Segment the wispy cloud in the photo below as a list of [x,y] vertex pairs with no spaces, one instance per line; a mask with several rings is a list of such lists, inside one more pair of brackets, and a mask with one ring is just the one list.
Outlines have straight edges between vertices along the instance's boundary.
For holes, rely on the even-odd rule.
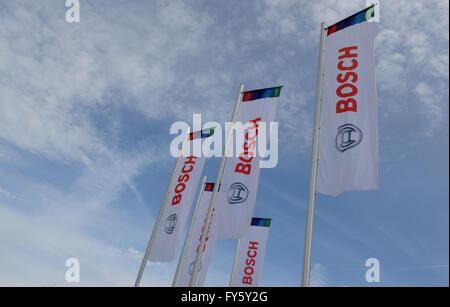
[[323,265],[319,263],[316,263],[312,265],[310,276],[310,286],[313,287],[323,287],[327,285],[327,270],[324,265]]
[[[338,0],[300,1],[290,0],[236,1],[231,5],[210,1],[195,2],[181,1],[83,1],[80,24],[68,24],[64,19],[66,7],[58,1],[3,1],[0,5],[0,97],[0,240],[3,245],[0,264],[2,284],[64,285],[65,258],[80,257],[83,283],[108,285],[132,285],[154,220],[153,213],[163,195],[155,195],[154,190],[165,187],[167,178],[157,172],[172,167],[168,148],[161,145],[169,135],[168,127],[175,120],[190,121],[194,112],[201,113],[204,121],[214,120],[220,122],[229,120],[238,85],[242,81],[249,89],[284,84],[277,120],[280,124],[280,156],[291,154],[309,158],[311,141],[320,21],[332,23],[364,7],[365,1]],[[412,140],[418,143],[448,128],[448,1],[382,1],[376,55],[380,118],[385,145],[402,147],[398,139],[412,141],[397,131],[406,131],[417,136]],[[286,248],[286,258],[291,258],[292,238],[285,235],[286,225],[292,225],[292,231],[305,228],[291,212],[304,212],[306,198],[299,200],[300,186],[287,193],[275,177],[266,181],[260,188],[261,211],[279,214],[281,232],[275,228],[273,233]],[[422,256],[425,244],[405,240],[405,235],[380,223],[380,237],[388,241],[419,264],[444,262]],[[316,220],[359,247],[370,248],[365,233],[356,232],[337,217],[318,207]],[[175,264],[151,263],[143,281],[144,285],[169,285]],[[313,284],[320,286],[330,284],[331,265],[322,261],[313,265]],[[228,273],[223,269],[233,259],[218,251],[218,268],[211,268],[212,283],[226,283]],[[360,255],[349,255],[340,242],[321,237],[324,249],[357,263]],[[286,173],[285,179],[294,182],[301,176],[307,176],[309,165],[295,165],[296,174]],[[264,207],[266,195],[293,205]],[[395,153],[380,158],[395,164],[408,156]],[[402,150],[412,152],[407,145]]]
[[10,198],[15,199],[16,197],[16,196],[7,190],[1,187],[0,188],[0,194],[2,194],[7,197]]
[[420,266],[414,267],[402,268],[392,269],[392,271],[409,271],[422,270],[439,269],[447,269],[448,271],[449,265],[429,265],[427,266]]

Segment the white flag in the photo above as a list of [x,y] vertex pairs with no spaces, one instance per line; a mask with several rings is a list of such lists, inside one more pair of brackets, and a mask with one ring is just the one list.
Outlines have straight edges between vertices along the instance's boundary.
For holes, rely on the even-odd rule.
[[247,235],[240,239],[240,243],[237,254],[236,261],[236,269],[234,278],[231,283],[231,286],[238,287],[254,287],[258,286],[263,265],[270,225],[270,219],[258,218],[253,218]]
[[[179,239],[181,236],[190,212],[198,186],[206,157],[203,155],[199,157],[191,155],[187,157],[181,157],[179,164],[176,170],[172,185],[169,187],[170,193],[164,208],[154,241],[149,256],[149,261],[167,262],[172,261],[174,257]],[[191,145],[189,140],[187,146]]]
[[[237,238],[241,237],[247,233],[252,217],[256,199],[257,193],[260,169],[260,158],[257,152],[257,141],[261,123],[265,123],[266,127],[275,120],[277,106],[277,102],[272,99],[260,99],[263,98],[278,97],[280,92],[281,87],[245,92],[243,101],[240,106],[236,122],[244,124],[249,123],[248,129],[244,136],[243,140],[236,140],[234,148],[239,157],[233,157],[227,158],[226,164],[221,182],[221,191],[218,193],[216,205],[217,214],[216,225],[218,238],[222,239]],[[269,133],[266,134],[266,144],[269,137]]]
[[204,282],[210,259],[211,259],[216,241],[216,236],[213,223],[214,213],[210,222],[210,226],[206,228],[205,223],[214,186],[214,183],[206,183],[204,189],[197,211],[185,252],[181,261],[181,267],[175,286],[180,287],[188,287],[190,283],[191,278],[194,267],[198,249],[200,244],[200,240],[204,229],[207,229],[208,232],[206,237],[204,251],[202,255],[198,272],[195,286],[202,286]]
[[378,138],[377,115],[377,100],[374,69],[374,40],[376,32],[376,23],[366,21],[370,13],[368,8],[335,25],[329,27],[326,42],[324,77],[323,99],[321,112],[317,192],[335,196],[346,190],[373,190],[378,188]]

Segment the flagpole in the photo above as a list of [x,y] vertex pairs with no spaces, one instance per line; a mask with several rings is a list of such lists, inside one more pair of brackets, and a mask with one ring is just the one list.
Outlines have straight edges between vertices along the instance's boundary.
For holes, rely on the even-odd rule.
[[317,167],[318,159],[318,144],[320,125],[320,120],[323,84],[324,68],[325,43],[326,35],[326,23],[322,21],[321,29],[319,59],[316,94],[315,112],[314,119],[314,125],[313,142],[311,159],[310,182],[309,186],[308,201],[306,226],[304,248],[302,276],[302,287],[309,287],[310,279],[311,255],[312,241],[314,210],[316,190]]
[[206,181],[207,176],[204,176],[200,186],[200,190],[195,204],[194,209],[186,237],[179,260],[178,264],[173,281],[172,286],[173,287],[175,287],[178,280],[178,278],[182,265],[182,260],[184,256],[191,233],[194,222],[194,221],[197,217],[197,212],[200,201],[204,190],[204,186]]
[[240,239],[238,239],[236,248],[234,257],[232,270],[231,275],[230,281],[229,283],[229,287],[232,287],[235,276],[236,267],[237,261],[238,252],[240,244]]
[[159,226],[160,220],[164,211],[165,205],[167,201],[175,174],[177,168],[179,164],[183,151],[185,145],[189,135],[190,131],[190,127],[189,127],[184,138],[179,155],[177,159],[170,178],[168,186],[164,195],[163,201],[156,220],[152,233],[147,246],[146,251],[141,264],[134,286],[138,287],[140,283],[145,267],[147,261],[156,235],[157,230]]
[[232,138],[234,126],[242,98],[243,88],[244,90],[244,84],[240,84],[239,92],[236,100],[228,133],[222,157],[216,179],[213,194],[210,202],[204,229],[201,236],[200,244],[198,248],[194,268],[191,277],[190,283],[190,287],[196,286],[195,285],[201,258],[205,244],[207,231],[209,226],[214,208],[218,190],[219,189],[227,154],[228,154],[228,149]]

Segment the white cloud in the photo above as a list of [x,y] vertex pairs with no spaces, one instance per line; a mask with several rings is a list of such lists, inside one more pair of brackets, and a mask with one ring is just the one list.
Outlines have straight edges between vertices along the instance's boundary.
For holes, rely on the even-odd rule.
[[[68,187],[60,187],[28,175],[14,177],[14,190],[21,196],[15,200],[12,193],[1,187],[0,194],[8,197],[9,202],[0,204],[3,251],[0,283],[27,285],[64,285],[65,259],[72,256],[80,259],[82,284],[132,285],[140,263],[138,250],[117,246],[136,242],[123,242],[123,237],[140,237],[142,232],[138,225],[127,225],[121,218],[136,211],[148,225],[152,225],[152,217],[144,200],[133,179],[154,162],[167,157],[166,150],[152,144],[150,139],[137,140],[131,149],[118,137],[122,132],[121,122],[109,113],[128,108],[153,120],[171,115],[184,106],[184,101],[171,101],[173,108],[167,107],[167,95],[184,76],[177,76],[176,66],[180,58],[195,54],[202,45],[209,21],[207,16],[185,5],[183,1],[154,1],[146,8],[129,6],[125,3],[115,3],[113,7],[106,1],[94,7],[88,1],[82,4],[81,22],[77,24],[66,24],[63,5],[58,9],[52,2],[15,1],[2,4],[0,23],[0,68],[9,73],[0,75],[0,154],[3,160],[19,165],[27,162],[29,153],[45,157],[50,161],[79,168]],[[112,205],[119,197],[127,186],[137,198],[127,201],[127,213]],[[152,284],[161,284],[167,265],[152,265],[152,270],[159,271],[157,275],[143,281]],[[96,120],[96,116],[106,112],[107,118],[105,129]],[[145,9],[154,9],[151,19]]]
[[138,260],[142,261],[144,254],[142,251],[137,250],[133,248],[128,248],[127,251],[130,255],[132,257]]
[[[379,103],[381,114],[398,114],[412,108],[412,104],[421,110],[422,119],[420,125],[416,125],[417,129],[428,130],[427,136],[432,136],[437,129],[445,124],[442,115],[435,117],[430,123],[430,114],[448,113],[448,73],[449,57],[448,48],[449,32],[448,1],[432,0],[434,1],[391,1],[381,2],[381,20],[376,40],[376,68]],[[318,45],[320,23],[324,21],[330,25],[364,8],[365,1],[321,0],[323,1],[265,1],[264,14],[259,19],[261,37],[270,33],[282,39],[286,38],[300,42],[299,48],[307,48]],[[434,83],[433,88],[439,92],[425,102],[421,95],[418,100],[410,96],[413,91],[417,93],[417,88],[423,88],[423,83]],[[280,111],[280,118],[284,119],[287,112]],[[289,24],[288,31],[283,31],[283,24]],[[293,115],[298,115],[298,112],[288,112]],[[297,124],[295,129],[300,130]]]
[[1,194],[9,198],[15,199],[16,197],[16,196],[7,190],[1,187],[0,188],[0,194]]
[[[66,259],[70,257],[79,258],[81,265],[81,285],[115,285],[132,286],[140,263],[140,254],[136,249],[124,247],[130,244],[144,244],[145,239],[141,242],[135,242],[135,238],[144,237],[139,223],[127,223],[134,214],[141,216],[146,225],[152,225],[153,219],[148,206],[154,205],[153,200],[146,199],[145,203],[133,184],[133,179],[156,161],[158,156],[151,151],[139,149],[126,153],[109,152],[110,159],[98,159],[90,165],[83,167],[67,188],[45,182],[39,178],[15,177],[8,184],[13,185],[20,197],[9,197],[0,203],[0,214],[1,218],[0,236],[3,246],[0,265],[0,284],[9,285],[52,285],[63,286],[68,285],[64,279],[65,269],[64,264]],[[136,196],[127,199],[126,205],[119,206],[115,204],[127,186]],[[14,195],[8,191],[1,189],[1,194]],[[2,178],[7,175],[0,168]],[[157,278],[150,282],[161,282]]]
[[32,216],[8,209],[0,204],[0,211],[2,218],[2,223],[0,223],[1,239],[3,245],[0,284],[10,286],[45,286],[49,284],[60,286],[70,286],[71,284],[66,283],[64,278],[66,270],[65,263],[67,258],[74,257],[80,260],[81,285],[91,285],[99,283],[113,285],[131,285],[139,261],[129,257],[127,252],[116,247],[100,239],[96,239],[70,224],[56,221],[51,214],[36,216]]
[[327,285],[327,272],[326,267],[319,263],[314,263],[311,269],[310,276],[310,286],[313,287],[323,287]]
[[[42,2],[17,0],[0,4],[0,68],[4,73],[0,75],[0,158],[4,163],[33,169],[34,160],[25,155],[32,153],[65,165],[75,162],[77,172],[66,187],[52,185],[24,172],[12,189],[9,185],[1,186],[2,203],[0,207],[0,239],[4,244],[0,265],[2,284],[24,284],[26,279],[33,284],[64,284],[64,260],[70,256],[80,257],[83,280],[90,284],[133,285],[147,237],[141,243],[132,241],[142,235],[142,226],[123,222],[122,217],[131,211],[141,215],[146,227],[154,225],[144,197],[133,180],[149,166],[168,155],[168,148],[159,149],[145,137],[137,146],[124,144],[120,136],[128,122],[121,121],[120,111],[130,109],[146,118],[150,124],[166,118],[190,120],[191,113],[202,111],[203,120],[229,120],[238,80],[251,79],[252,85],[289,81],[282,93],[278,117],[283,150],[309,152],[312,133],[312,106],[314,101],[315,69],[320,21],[332,23],[362,8],[365,1],[269,1],[252,3],[258,12],[252,27],[236,29],[242,25],[230,19],[222,24],[209,14],[182,1],[151,1],[135,7],[128,2],[86,1],[82,3],[81,23],[66,24],[64,6],[48,1]],[[448,123],[448,1],[399,1],[382,4],[382,13],[377,40],[377,74],[381,111],[395,116],[405,110],[417,110],[429,136]],[[166,264],[150,264],[142,284],[169,285],[168,277],[175,267]],[[312,285],[327,285],[327,271],[322,264],[314,264]],[[126,213],[112,205],[126,189],[131,190],[136,199],[130,199]],[[95,117],[104,114],[107,123],[98,123]],[[251,43],[255,34],[260,37],[255,48]],[[313,86],[304,84],[305,79],[312,79]],[[291,63],[298,58],[299,68]],[[24,211],[18,204],[29,206]]]
[[443,124],[444,120],[448,121],[448,110],[445,110],[444,106],[442,102],[444,98],[440,91],[436,91],[436,86],[432,87],[426,83],[424,82],[418,84],[414,90],[422,104],[421,109],[425,115],[429,123],[428,128],[425,133],[428,135],[432,135],[432,132]]
[[88,163],[96,154],[105,152],[106,145],[90,116],[101,109],[105,104],[113,104],[118,102],[105,100],[115,96],[111,92],[114,87],[115,93],[123,93],[135,99],[119,102],[136,109],[152,119],[173,112],[161,103],[177,80],[175,69],[180,53],[186,56],[197,51],[203,40],[209,20],[180,1],[157,1],[154,5],[159,13],[150,18],[145,10],[132,9],[123,3],[117,3],[113,6],[106,6],[101,13],[87,2],[83,4],[83,15],[80,24],[68,24],[64,18],[64,11],[55,10],[54,2],[39,3],[26,1],[6,2],[0,23],[0,68],[8,73],[0,76],[0,138],[23,149],[55,159],[68,159]]
[[393,271],[409,271],[422,270],[441,269],[447,269],[448,272],[449,265],[445,264],[440,264],[442,265],[437,264],[439,265],[430,265],[424,266],[410,267],[393,269]]

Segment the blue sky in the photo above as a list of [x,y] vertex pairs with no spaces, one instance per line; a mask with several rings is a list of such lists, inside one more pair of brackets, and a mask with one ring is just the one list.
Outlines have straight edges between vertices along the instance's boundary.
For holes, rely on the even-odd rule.
[[[66,259],[72,257],[80,259],[82,285],[132,286],[134,281],[174,163],[169,151],[171,124],[179,120],[191,123],[193,113],[201,113],[203,121],[225,122],[230,119],[236,93],[242,81],[248,90],[284,84],[276,117],[279,124],[279,163],[275,169],[262,169],[255,216],[273,218],[260,286],[296,286],[300,284],[306,209],[320,22],[331,24],[363,8],[366,1],[319,0],[141,1],[81,0],[81,23],[66,23],[64,0],[0,0],[0,196],[0,285],[65,286]],[[347,192],[337,197],[317,196],[312,259],[312,284],[316,286],[448,286],[449,232],[448,113],[449,32],[448,1],[385,1],[381,3],[381,19],[376,40],[376,71],[379,111],[380,157],[380,190],[364,192]],[[206,286],[227,286],[236,241],[218,241],[206,280]],[[148,286],[170,286],[176,266],[175,262],[148,264],[141,284]],[[376,285],[365,282],[365,261],[373,256],[381,262],[381,282]],[[212,181],[220,161],[213,157],[206,162],[204,172]]]

